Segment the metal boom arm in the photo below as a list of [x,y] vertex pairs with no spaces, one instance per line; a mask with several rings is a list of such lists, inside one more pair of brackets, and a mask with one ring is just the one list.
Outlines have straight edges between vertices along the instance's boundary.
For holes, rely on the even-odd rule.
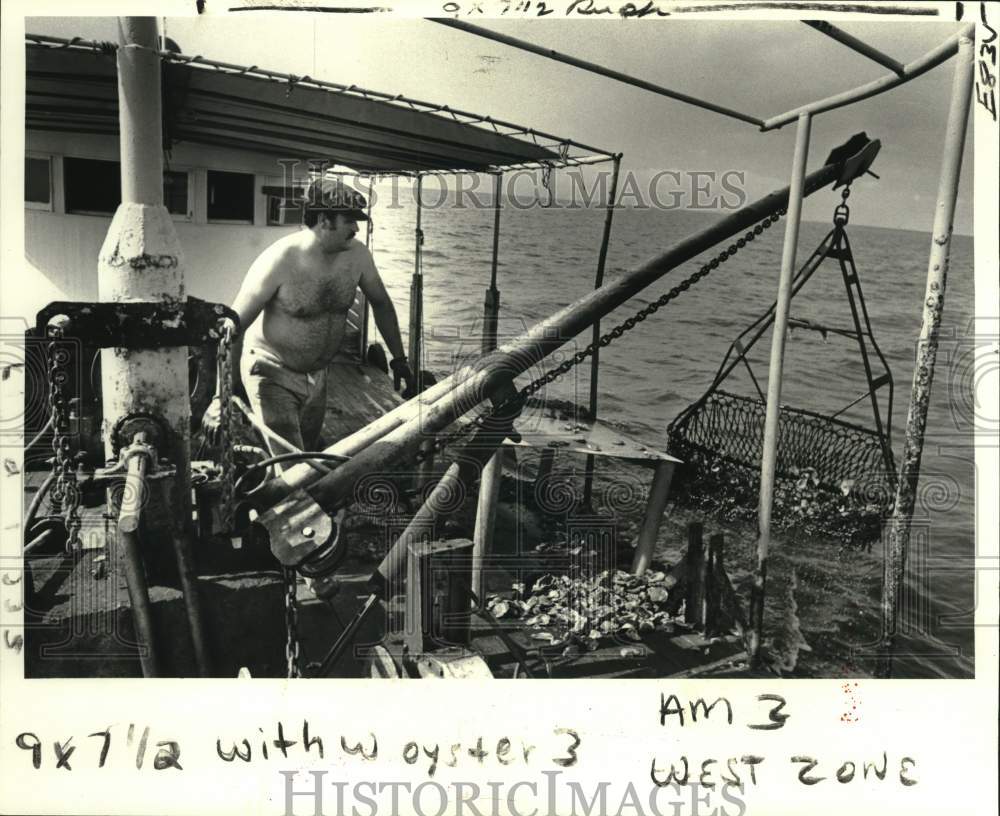
[[[288,492],[278,504],[259,517],[258,522],[267,529],[272,541],[285,540],[293,550],[304,526],[304,520],[321,508],[330,513],[349,501],[358,479],[415,457],[422,440],[443,429],[488,398],[501,383],[528,370],[584,330],[678,266],[788,205],[788,187],[770,194],[680,242],[631,271],[578,299],[493,353],[482,358],[474,371],[462,381],[452,381],[452,387],[433,404],[411,403],[412,415],[385,435],[371,440],[353,459],[317,480],[315,472],[303,473],[297,485],[281,484]],[[805,177],[803,195],[808,195],[837,180],[845,183],[844,168],[850,166],[856,155],[841,163],[826,165]],[[350,446],[352,436],[334,446],[341,449]],[[870,150],[875,144],[870,142],[860,152]]]

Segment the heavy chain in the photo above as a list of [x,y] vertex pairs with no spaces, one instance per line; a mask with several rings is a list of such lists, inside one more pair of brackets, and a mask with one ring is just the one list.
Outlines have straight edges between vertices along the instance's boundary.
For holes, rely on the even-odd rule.
[[526,398],[565,374],[574,367],[593,355],[598,348],[606,347],[705,277],[775,223],[785,214],[786,210],[782,209],[769,216],[694,273],[634,315],[629,317],[589,345],[521,389],[519,398]]
[[[556,380],[593,355],[598,348],[606,347],[629,331],[712,272],[779,220],[788,211],[783,208],[768,216],[714,258],[660,297],[604,334],[597,340],[522,388],[514,399],[523,401],[546,385]],[[487,419],[499,412],[511,409],[509,402],[486,411],[476,416],[472,423],[451,434],[439,436],[428,450],[422,451],[416,456],[418,462],[464,437],[477,428],[482,428]]]
[[220,456],[221,507],[224,527],[227,532],[234,529],[234,479],[232,409],[232,359],[233,327],[229,321],[224,321],[217,354],[218,387],[221,411],[219,432]]
[[842,201],[835,208],[833,216],[833,223],[838,226],[842,227],[848,225],[850,211],[847,202],[851,192],[850,185],[846,185],[842,191],[841,195]]
[[285,649],[287,668],[287,678],[300,678],[300,646],[297,628],[298,621],[297,598],[297,574],[294,568],[283,567],[283,575],[285,586],[285,607],[286,645]]
[[70,357],[69,351],[58,342],[64,337],[62,328],[54,326],[49,328],[48,361],[48,403],[53,425],[53,439],[52,443],[53,457],[52,467],[55,478],[53,493],[54,503],[63,515],[67,532],[66,551],[72,552],[81,548],[79,535],[82,524],[79,514],[80,497],[71,452],[69,410],[65,390],[67,375],[65,369]]

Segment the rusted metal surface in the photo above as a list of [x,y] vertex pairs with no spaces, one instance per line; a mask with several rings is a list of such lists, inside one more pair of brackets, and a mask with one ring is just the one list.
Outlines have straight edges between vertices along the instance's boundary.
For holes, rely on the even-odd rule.
[[[160,676],[159,660],[148,585],[146,579],[137,530],[143,503],[139,502],[134,508],[123,502],[117,530],[117,539],[123,565],[138,643],[140,661],[144,678]],[[144,495],[146,487],[142,478],[144,457],[137,456],[130,459],[130,478],[138,479],[142,486],[140,495]]]
[[[90,302],[56,301],[49,304],[37,314],[36,323],[38,336],[45,336],[45,327],[55,318],[66,316],[69,320],[65,336],[77,340],[85,346],[100,348],[147,349],[212,344],[219,342],[219,318],[226,317],[238,324],[238,316],[228,307],[189,297],[184,301],[173,299],[155,302]],[[142,259],[133,259],[138,261],[137,272],[144,268]],[[175,263],[178,257],[170,256]]]
[[944,303],[954,218],[971,97],[974,61],[974,40],[965,33],[961,38],[956,62],[936,205],[922,314],[922,323],[917,348],[894,511],[887,537],[882,603],[883,625],[883,659],[878,669],[880,675],[891,674],[891,654],[898,627],[898,605],[904,580],[911,519],[915,505],[927,417],[938,347],[938,339]]

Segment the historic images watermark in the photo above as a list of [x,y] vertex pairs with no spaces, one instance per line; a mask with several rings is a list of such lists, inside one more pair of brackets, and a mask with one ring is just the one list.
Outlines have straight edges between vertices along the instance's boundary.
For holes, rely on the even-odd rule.
[[502,816],[601,816],[626,812],[640,816],[679,816],[690,815],[743,816],[747,811],[743,785],[664,782],[654,779],[649,786],[599,780],[586,783],[563,780],[561,771],[541,771],[545,779],[484,782],[427,780],[417,783],[403,781],[327,779],[328,772],[313,770],[301,775],[296,771],[281,771],[285,816],[400,816],[407,813],[416,816]]
[[[626,169],[618,177],[613,204],[617,208],[672,210],[736,211],[748,201],[745,170],[714,170],[665,169],[641,171]],[[413,207],[419,202],[422,208],[430,210],[448,209],[459,210],[493,209],[496,192],[494,176],[480,173],[422,174],[419,194],[416,185],[398,175],[383,177],[337,172],[333,174],[350,186],[369,195],[371,206],[395,210]],[[500,199],[505,207],[520,210],[539,208],[576,210],[608,206],[614,171],[603,167],[574,166],[559,170],[558,182],[550,169],[517,169],[500,175]],[[329,162],[321,161],[304,163],[296,159],[280,160],[285,197],[281,204],[282,209],[298,209],[305,203],[305,178],[329,173]]]

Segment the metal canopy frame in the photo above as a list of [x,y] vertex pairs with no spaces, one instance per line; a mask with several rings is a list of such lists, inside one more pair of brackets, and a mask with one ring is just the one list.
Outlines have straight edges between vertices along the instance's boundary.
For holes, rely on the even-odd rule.
[[[448,167],[422,167],[417,163],[401,162],[398,168],[382,169],[357,165],[357,169],[381,176],[413,176],[424,174],[487,173],[511,169],[534,169],[541,170],[612,161],[614,155],[609,151],[545,132],[499,119],[417,99],[370,90],[354,85],[347,85],[250,66],[244,66],[208,59],[200,55],[191,56],[163,50],[157,52],[163,63],[189,67],[195,70],[266,81],[285,86],[288,93],[300,87],[386,105],[493,133],[499,137],[523,142],[527,153],[545,153],[536,159],[493,162],[482,165],[464,165],[459,161]],[[70,39],[36,34],[25,34],[26,45],[57,50],[87,51],[112,56],[118,48],[117,44],[87,40],[76,37]],[[350,161],[340,161],[344,165],[351,166]],[[220,144],[226,137],[219,135]]]
[[[860,101],[900,85],[957,55],[935,214],[921,334],[911,393],[906,439],[887,550],[883,596],[883,658],[889,671],[916,490],[945,289],[954,214],[971,97],[975,46],[975,26],[967,26],[916,61],[903,65],[830,25],[813,27],[893,71],[891,75],[762,121],[578,60],[570,64],[760,126],[762,132],[798,122],[789,186],[727,218],[556,313],[524,335],[501,347],[482,370],[459,372],[331,448],[330,453],[354,454],[349,461],[314,484],[292,467],[276,487],[286,498],[265,512],[259,522],[287,549],[295,544],[302,518],[323,514],[323,506],[339,507],[358,476],[412,457],[427,433],[439,432],[494,393],[493,387],[524,371],[679,264],[694,257],[724,237],[752,225],[758,207],[787,205],[787,221],[775,309],[762,457],[756,569],[752,588],[748,651],[759,664],[774,478],[784,347],[803,198],[845,174],[845,168],[832,164],[806,174],[812,119],[817,114]],[[453,118],[472,117],[463,123],[516,129],[503,135],[527,135],[537,147],[551,135],[441,106],[285,74],[145,49],[163,60],[296,85],[306,85],[337,93],[357,95]],[[113,51],[111,44],[31,36],[28,41],[41,46]],[[556,161],[535,163],[540,170],[568,160],[570,146],[592,153],[588,161],[608,161],[612,156],[566,140],[555,140],[561,149]],[[158,172],[152,174],[143,170],[153,202],[159,191]],[[399,569],[392,552],[378,571],[388,577]],[[504,434],[493,434],[480,452],[488,457]],[[496,40],[501,35],[463,24],[464,30]],[[507,43],[538,52],[540,47],[506,38]],[[417,516],[432,514],[434,492]],[[544,55],[568,62],[553,52]]]
[[429,21],[523,50],[594,73],[731,118],[747,123],[757,125],[762,132],[776,129],[797,120],[801,113],[815,114],[851,104],[881,93],[915,78],[937,66],[957,53],[960,40],[964,37],[974,36],[974,25],[966,26],[921,57],[905,65],[886,55],[863,41],[825,21],[802,21],[807,25],[854,51],[890,69],[893,73],[861,86],[807,104],[767,119],[733,110],[629,75],[516,38],[468,23],[449,19],[432,19]]

